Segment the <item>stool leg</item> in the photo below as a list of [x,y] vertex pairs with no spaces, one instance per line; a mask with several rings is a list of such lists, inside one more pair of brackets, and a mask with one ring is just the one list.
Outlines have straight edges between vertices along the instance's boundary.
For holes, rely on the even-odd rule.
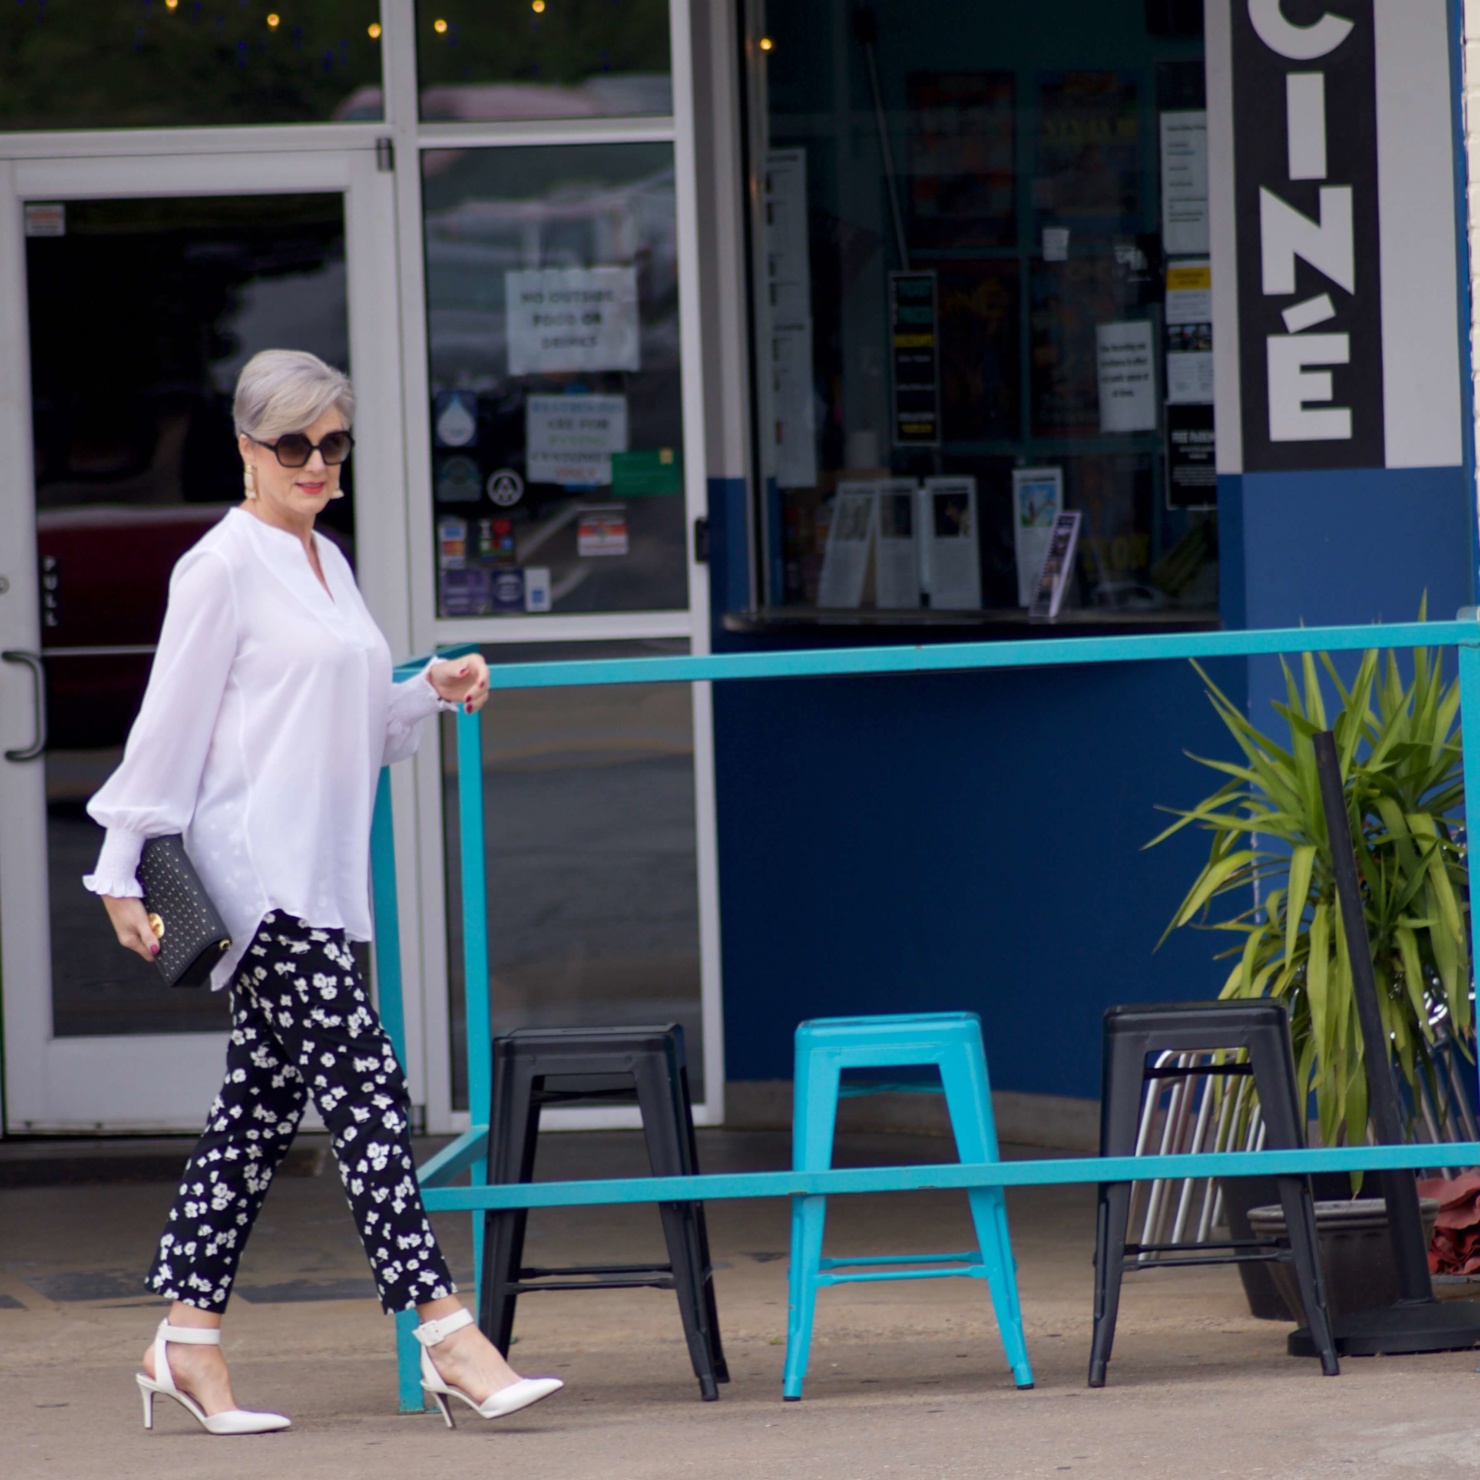
[[1114,1339],[1123,1269],[1131,1190],[1130,1183],[1100,1184],[1098,1196],[1095,1261],[1095,1285],[1092,1347],[1087,1384],[1093,1388],[1103,1387]]
[[[1323,1376],[1339,1376],[1339,1363],[1332,1334],[1308,1178],[1283,1176],[1277,1180],[1302,1303],[1313,1343],[1320,1353]],[[1273,1147],[1301,1147],[1306,1143],[1292,1045],[1286,1028],[1257,1030],[1249,1034],[1248,1047],[1259,1102],[1267,1130],[1267,1144]]]
[[[691,1359],[704,1401],[715,1401],[718,1397],[704,1288],[707,1272],[702,1262],[694,1202],[668,1202],[659,1206],[682,1323]],[[635,1059],[632,1065],[651,1168],[655,1176],[683,1175],[687,1168],[687,1134],[679,1120],[680,1099],[676,1060],[646,1053]]]
[[[1115,1333],[1123,1271],[1131,1194],[1130,1183],[1113,1183],[1099,1186],[1097,1205],[1094,1316],[1088,1386],[1103,1387]],[[1151,1046],[1141,1034],[1110,1031],[1107,1025],[1103,1049],[1100,1155],[1133,1155],[1143,1106],[1146,1056]]]
[[[533,1102],[537,1083],[533,1064],[519,1056],[496,1054],[493,1108],[489,1133],[488,1178],[491,1184],[525,1183],[532,1180],[540,1110]],[[486,1337],[507,1357],[512,1335],[528,1213],[523,1209],[485,1213],[483,1273],[479,1324]]]
[[[1018,1388],[1027,1389],[1035,1384],[1026,1347],[1003,1189],[999,1188],[974,1188],[967,1194],[990,1294],[1006,1358]],[[948,1109],[959,1156],[963,1163],[994,1163],[998,1156],[984,1056],[979,1040],[946,1053],[939,1066]]]
[[[826,1214],[825,1196],[792,1196],[787,1348],[783,1376],[783,1398],[788,1401],[800,1400],[809,1357]],[[799,1049],[796,1058],[793,1119],[793,1168],[799,1170],[821,1170],[830,1167],[835,1128],[841,1069],[836,1057],[826,1051],[814,1053]]]
[[787,1344],[783,1378],[783,1398],[787,1401],[799,1401],[808,1364],[826,1215],[826,1197],[820,1196],[794,1196],[791,1200],[791,1262],[789,1272],[789,1300]]
[[1318,1238],[1309,1184],[1305,1177],[1282,1177],[1277,1179],[1300,1295],[1312,1341],[1320,1354],[1323,1376],[1337,1376],[1340,1370],[1332,1332],[1319,1253]]
[[[729,1383],[730,1377],[722,1347],[705,1206],[700,1202],[693,1205],[698,1232],[704,1297],[712,1367],[718,1383]],[[687,1131],[688,1173],[698,1175],[700,1171],[692,1108],[692,1103],[686,1066],[680,1064],[679,1075],[681,1102],[681,1126]]]

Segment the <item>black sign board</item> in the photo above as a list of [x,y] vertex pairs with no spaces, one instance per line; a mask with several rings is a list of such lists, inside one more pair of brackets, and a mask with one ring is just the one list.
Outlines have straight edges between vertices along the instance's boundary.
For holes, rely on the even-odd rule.
[[890,273],[889,284],[890,330],[893,384],[893,442],[899,447],[934,447],[940,445],[940,387],[936,273],[932,271]]
[[1377,184],[1377,124],[1373,0],[1344,0],[1335,13],[1313,0],[1231,4],[1240,377],[1243,465],[1248,472],[1383,466],[1385,458]]
[[1170,404],[1165,407],[1167,459],[1167,506],[1172,509],[1215,508],[1217,487],[1213,406],[1198,404]]

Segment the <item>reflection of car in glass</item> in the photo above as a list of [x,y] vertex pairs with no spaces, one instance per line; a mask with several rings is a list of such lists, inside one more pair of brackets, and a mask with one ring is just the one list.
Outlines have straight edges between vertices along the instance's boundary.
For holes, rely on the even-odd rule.
[[[423,122],[543,120],[594,117],[668,116],[673,110],[671,77],[665,73],[618,73],[595,76],[578,85],[523,83],[451,84],[425,86],[419,95]],[[334,118],[341,121],[380,121],[384,116],[381,88],[368,86],[357,89],[335,109]]]
[[451,207],[426,213],[426,241],[429,327],[437,382],[500,391],[507,378],[505,273],[521,269],[636,264],[639,274],[643,371],[675,370],[679,360],[675,179],[670,169],[623,187],[583,190],[572,197],[518,200],[462,199]]
[[[225,514],[226,504],[134,508],[108,505],[38,511],[38,543],[43,585],[43,629],[49,745],[56,750],[121,745],[140,701],[164,613],[170,574],[176,560]],[[98,654],[90,650],[121,647],[145,649],[135,654]]]

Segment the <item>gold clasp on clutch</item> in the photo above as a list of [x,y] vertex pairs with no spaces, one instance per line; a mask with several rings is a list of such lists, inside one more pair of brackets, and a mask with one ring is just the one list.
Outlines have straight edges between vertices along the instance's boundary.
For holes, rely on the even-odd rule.
[[161,939],[165,932],[165,923],[159,914],[151,912],[148,916],[148,923],[154,935],[157,939]]

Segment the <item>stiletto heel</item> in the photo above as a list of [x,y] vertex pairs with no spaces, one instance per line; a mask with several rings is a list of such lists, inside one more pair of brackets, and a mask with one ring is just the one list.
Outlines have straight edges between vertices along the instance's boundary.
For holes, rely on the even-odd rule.
[[154,1345],[154,1378],[140,1372],[135,1378],[143,1396],[146,1429],[152,1429],[153,1398],[161,1394],[171,1397],[189,1412],[209,1433],[221,1435],[258,1434],[290,1428],[290,1420],[283,1415],[235,1409],[208,1416],[193,1397],[177,1388],[168,1359],[167,1343],[220,1346],[220,1328],[177,1327],[164,1320],[158,1328]]
[[472,1314],[464,1308],[441,1320],[426,1322],[417,1327],[414,1334],[422,1345],[421,1364],[422,1390],[434,1398],[449,1428],[455,1427],[448,1398],[455,1396],[486,1420],[506,1416],[553,1395],[563,1387],[563,1380],[549,1377],[521,1379],[491,1394],[480,1403],[460,1388],[445,1381],[437,1370],[429,1350],[455,1332],[473,1323]]

